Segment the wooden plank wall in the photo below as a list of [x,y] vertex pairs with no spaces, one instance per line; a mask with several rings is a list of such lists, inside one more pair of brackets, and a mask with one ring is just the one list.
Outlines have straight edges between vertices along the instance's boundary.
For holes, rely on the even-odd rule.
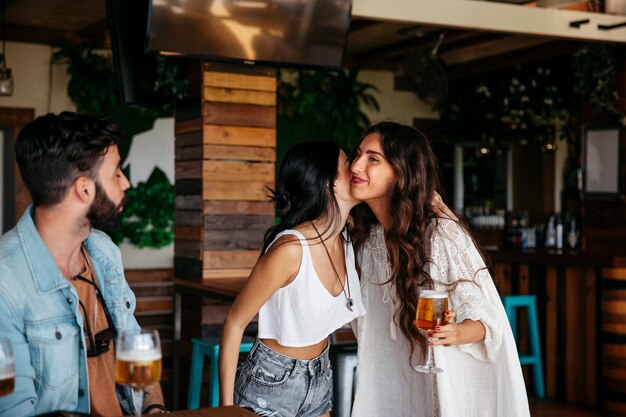
[[276,79],[273,70],[243,68],[232,66],[204,64],[200,85],[200,107],[197,112],[190,111],[176,120],[176,145],[175,274],[177,278],[196,280],[247,276],[261,250],[263,232],[273,223],[273,209],[267,200],[267,188],[274,185],[276,134]]
[[130,269],[125,271],[125,276],[137,300],[135,316],[140,326],[144,329],[154,329],[159,331],[162,348],[163,360],[163,372],[161,383],[165,399],[169,400],[171,396],[173,337],[173,305],[172,301],[173,289],[173,269]]
[[[276,75],[273,69],[214,63],[204,63],[190,76],[193,97],[177,108],[175,128],[175,250],[174,273],[176,278],[197,281],[219,278],[247,277],[260,254],[264,231],[273,224],[273,207],[268,201],[267,187],[273,187],[275,178],[276,140]],[[192,337],[206,335],[207,331],[218,332],[230,305],[220,301],[204,299],[191,295],[182,295],[181,354],[181,404],[184,404]]]
[[[546,393],[546,397],[570,403],[594,407],[599,406],[598,329],[600,295],[598,272],[595,268],[541,265],[514,263],[494,263],[493,268],[494,281],[501,295],[514,294],[537,294],[539,322]],[[528,336],[525,313],[518,316],[519,347],[522,352],[528,350]],[[523,369],[529,395],[535,394],[529,367],[524,365]]]

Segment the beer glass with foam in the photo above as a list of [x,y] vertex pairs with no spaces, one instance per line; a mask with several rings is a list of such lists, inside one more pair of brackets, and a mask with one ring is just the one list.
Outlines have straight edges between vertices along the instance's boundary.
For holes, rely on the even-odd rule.
[[148,384],[159,381],[161,377],[162,367],[162,356],[159,335],[155,329],[151,331],[124,331],[119,334],[117,346],[116,365],[116,381],[121,384],[131,386],[136,394],[133,396],[137,415],[141,416],[143,394],[142,390]]
[[15,370],[13,352],[11,343],[9,339],[0,336],[0,396],[4,396],[10,394],[14,391],[15,381]]
[[423,290],[420,292],[414,324],[422,334],[427,335],[428,343],[426,355],[424,363],[413,368],[417,371],[425,373],[439,373],[443,371],[441,368],[436,367],[433,359],[431,343],[433,339],[432,335],[436,326],[441,326],[447,324],[445,313],[448,309],[448,298],[446,292],[430,290]]

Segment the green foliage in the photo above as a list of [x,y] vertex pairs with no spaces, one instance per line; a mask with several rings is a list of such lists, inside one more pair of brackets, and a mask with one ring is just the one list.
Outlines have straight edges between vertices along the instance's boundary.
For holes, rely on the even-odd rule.
[[184,99],[187,95],[188,91],[188,82],[183,75],[180,67],[176,65],[172,65],[168,58],[160,56],[156,56],[156,73],[157,75],[154,86],[154,91],[159,92],[165,97],[163,107],[164,111],[171,114],[173,108],[173,104],[178,100]]
[[128,197],[128,202],[124,210],[120,228],[111,236],[118,244],[126,238],[133,244],[141,248],[146,247],[160,248],[166,246],[172,242],[174,237],[173,223],[174,217],[174,189],[160,169],[156,168],[147,183],[141,182],[135,187],[129,189],[127,193]]
[[619,94],[617,77],[618,55],[620,48],[617,44],[600,43],[598,44],[591,44],[575,54],[574,67],[575,80],[574,87],[574,91],[590,104],[594,112],[598,113],[604,111],[616,115],[622,115],[616,106],[619,99]]
[[622,47],[612,44],[591,44],[572,57],[521,66],[499,73],[496,78],[491,74],[454,85],[446,102],[440,109],[442,125],[449,129],[448,136],[453,141],[481,142],[496,147],[506,147],[509,139],[544,142],[553,140],[558,130],[560,139],[566,139],[572,143],[580,143],[580,128],[583,118],[583,103],[588,103],[595,112],[602,112],[615,116],[620,116],[617,106],[619,95],[617,75],[619,56],[624,56]]
[[[58,51],[53,54],[53,63],[68,64],[67,72],[70,77],[68,85],[68,95],[76,105],[79,112],[95,114],[103,112],[107,113],[110,109],[121,106],[128,107],[118,102],[115,72],[111,56],[96,52],[89,44],[77,44],[66,42],[58,45]],[[175,102],[187,97],[188,82],[185,77],[178,61],[171,57],[153,56],[156,76],[153,86],[147,86],[154,93],[150,98],[150,109],[159,116],[171,116]]]
[[361,134],[370,125],[370,120],[362,110],[363,106],[379,110],[379,104],[372,92],[378,91],[376,87],[358,80],[359,69],[353,68],[347,71],[341,70],[337,72],[305,70],[284,70],[279,73],[278,96],[278,158],[289,147],[300,140],[325,139],[337,140],[345,150],[349,151]]
[[68,95],[76,106],[78,112],[95,114],[101,112],[117,103],[116,93],[117,89],[114,70],[110,57],[95,53],[92,47],[82,44],[64,43],[53,56],[53,63],[68,64],[67,72],[70,77],[68,85]]
[[497,148],[506,147],[508,139],[516,139],[528,141],[549,142],[553,141],[556,126],[561,126],[561,132],[569,132],[568,127],[572,120],[571,110],[577,107],[576,99],[572,93],[570,64],[562,61],[522,66],[503,72],[497,77],[490,75],[467,81],[453,87],[449,97],[440,110],[442,125],[450,129],[449,136],[453,141],[463,141],[480,143]]

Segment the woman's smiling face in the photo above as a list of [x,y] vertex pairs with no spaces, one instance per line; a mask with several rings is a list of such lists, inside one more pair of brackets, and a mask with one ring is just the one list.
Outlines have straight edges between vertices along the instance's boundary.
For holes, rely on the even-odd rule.
[[379,133],[371,133],[364,138],[360,144],[353,159],[351,167],[352,172],[351,181],[351,193],[353,197],[365,202],[372,202],[378,200],[388,200],[397,179],[395,172],[391,164],[387,160],[384,155]]

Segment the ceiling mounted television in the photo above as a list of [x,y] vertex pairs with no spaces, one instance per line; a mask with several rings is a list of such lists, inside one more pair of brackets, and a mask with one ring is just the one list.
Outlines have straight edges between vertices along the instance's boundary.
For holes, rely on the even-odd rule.
[[154,84],[156,76],[156,64],[155,57],[145,54],[145,37],[149,4],[149,0],[106,0],[109,32],[111,37],[113,56],[117,81],[119,101],[123,103],[129,103],[142,104],[154,102]]
[[228,60],[253,64],[271,64],[285,66],[310,66],[330,68],[341,67],[350,22],[351,0],[151,0],[147,31],[148,38],[147,43],[148,50],[166,54],[188,55],[208,59]]

